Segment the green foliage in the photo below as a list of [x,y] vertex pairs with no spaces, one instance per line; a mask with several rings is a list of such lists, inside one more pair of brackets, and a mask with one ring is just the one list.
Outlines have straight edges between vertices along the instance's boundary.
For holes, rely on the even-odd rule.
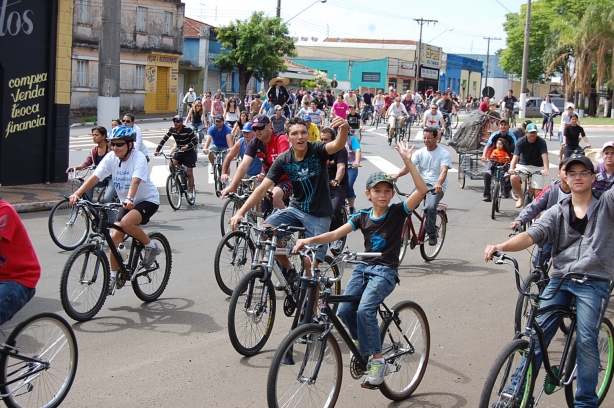
[[301,86],[304,88],[308,89],[312,89],[318,86],[316,82],[309,80],[305,79],[301,81]]
[[274,77],[278,71],[284,71],[284,56],[291,57],[296,55],[294,44],[287,27],[279,18],[266,17],[263,12],[254,12],[250,18],[245,20],[236,20],[227,26],[223,26],[216,29],[217,39],[228,52],[227,54],[219,54],[213,64],[219,69],[228,72],[235,71],[239,72],[241,99],[245,94],[245,89],[252,76],[262,81]]

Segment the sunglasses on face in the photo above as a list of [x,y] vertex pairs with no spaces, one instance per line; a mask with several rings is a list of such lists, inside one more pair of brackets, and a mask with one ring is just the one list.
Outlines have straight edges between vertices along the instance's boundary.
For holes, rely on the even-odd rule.
[[179,123],[182,121],[175,119],[171,120],[175,123]]
[[133,121],[129,120],[122,120],[122,123],[130,123]]
[[266,126],[256,127],[253,126],[252,129],[254,131],[262,131],[265,127]]
[[113,147],[122,147],[126,145],[126,143],[124,142],[110,142],[110,146]]

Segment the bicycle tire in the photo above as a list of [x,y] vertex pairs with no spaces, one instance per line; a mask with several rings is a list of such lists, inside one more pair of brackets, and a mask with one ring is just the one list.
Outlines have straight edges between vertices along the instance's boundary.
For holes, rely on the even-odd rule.
[[453,114],[452,116],[451,114],[451,120],[452,128],[455,129],[457,128],[459,123],[459,119],[457,114]]
[[232,231],[230,227],[230,220],[242,206],[242,203],[235,199],[233,198],[225,200],[220,216],[220,229],[223,238],[227,234]]
[[[166,237],[160,232],[152,232],[147,235],[157,246],[161,251],[152,264],[148,266],[139,265],[139,269],[135,271],[135,275],[132,281],[132,287],[135,294],[139,299],[145,302],[150,302],[154,301],[160,297],[164,291],[168,283],[172,269],[172,251],[169,243]],[[142,262],[143,250],[134,256],[138,256]]]
[[401,239],[401,246],[399,256],[399,264],[400,266],[407,252],[408,244],[409,246],[410,229],[408,225],[404,225],[402,234]]
[[[524,199],[522,207],[523,209],[529,205],[532,201],[532,196],[527,188],[527,192],[526,190],[523,195],[523,199]],[[532,224],[532,220],[529,220],[529,221],[523,224],[523,228],[526,232]]]
[[[610,386],[614,372],[614,327],[609,319],[604,317],[601,326],[598,344],[600,355],[599,380],[598,379],[597,390],[598,401],[597,406],[601,405],[606,396]],[[565,374],[565,378],[569,379],[574,370],[577,353],[576,342],[573,342],[571,347]],[[575,380],[565,387],[565,395],[566,401],[569,407],[574,407],[575,384]]]
[[[342,252],[346,245],[347,239],[347,235],[346,235],[339,239],[339,241],[341,241],[340,245],[340,249],[332,249],[329,245],[329,248],[332,254],[336,256],[340,253]],[[348,211],[346,206],[345,205],[341,207],[342,221],[341,225],[345,225],[348,221],[349,217]]]
[[[264,276],[264,270],[260,266],[247,274],[240,280],[232,294],[228,311],[228,332],[231,343],[237,352],[245,356],[251,356],[257,354],[266,343],[273,329],[276,309],[276,298],[273,285],[269,277],[264,283],[260,281]],[[259,302],[264,297],[264,306]],[[255,300],[252,306],[251,301]]]
[[[87,321],[96,315],[102,307],[106,299],[110,274],[109,262],[105,253],[96,251],[96,245],[91,243],[80,247],[69,257],[62,273],[60,284],[60,299],[64,310],[68,316],[77,321]],[[81,256],[86,258],[78,263]],[[93,255],[94,260],[90,259]]]
[[221,167],[219,164],[215,164],[214,167],[215,192],[218,192],[224,189],[221,181]]
[[[341,353],[338,342],[333,335],[329,333],[321,338],[325,328],[319,324],[312,323],[298,326],[287,335],[278,347],[273,359],[267,378],[267,401],[270,408],[284,407],[288,406],[309,408],[318,407],[334,407],[338,398],[342,381],[343,370]],[[316,381],[311,381],[312,373],[320,360],[321,362]],[[294,364],[288,364],[289,359]]]
[[459,159],[458,172],[458,183],[460,188],[463,189],[464,189],[466,181],[466,177],[461,166],[461,162]]
[[48,228],[52,241],[59,247],[64,250],[71,251],[82,245],[87,239],[90,229],[90,220],[86,212],[81,206],[71,206],[67,197],[54,205],[50,213],[48,221]]
[[[424,376],[428,363],[430,351],[430,327],[425,312],[417,303],[410,301],[403,301],[396,304],[392,309],[396,315],[393,319],[383,321],[381,328],[382,352],[384,357],[389,365],[389,374],[384,377],[384,381],[379,387],[380,392],[390,400],[399,401],[406,399],[416,390]],[[416,351],[395,357],[396,353],[406,351],[412,348]]]
[[242,277],[246,275],[251,269],[251,263],[255,250],[255,246],[252,240],[248,237],[244,231],[231,231],[223,237],[218,246],[214,258],[214,272],[217,283],[219,287],[226,295],[231,296],[235,287]]
[[436,223],[437,231],[437,245],[433,246],[429,246],[428,239],[425,232],[425,237],[424,241],[420,245],[420,251],[422,258],[426,261],[431,261],[435,259],[441,250],[444,242],[446,234],[447,216],[445,212],[440,209],[437,213]]
[[[530,363],[522,368],[527,372],[522,376],[526,377],[524,387],[518,390],[519,395],[513,398],[514,405],[504,394],[505,390],[508,397],[510,394],[508,389],[512,380],[512,373],[516,371],[516,367],[520,364],[529,346],[527,341],[523,339],[516,339],[506,345],[497,357],[488,375],[480,397],[479,408],[490,408],[501,402],[500,406],[511,406],[521,408],[528,408],[532,406],[532,397],[536,374],[535,369],[535,358],[533,357]],[[505,405],[506,401],[511,403],[509,405]]]
[[172,174],[167,177],[166,186],[166,192],[169,203],[173,210],[178,210],[181,208],[182,200],[182,193],[180,185],[180,181],[178,177]]
[[[0,393],[5,394],[13,393],[3,398],[3,402],[10,408],[29,407],[40,407],[51,408],[60,406],[71,388],[75,377],[78,364],[78,347],[74,332],[64,318],[52,313],[40,313],[23,321],[15,328],[7,339],[6,344],[17,348],[17,353],[3,353],[0,359],[0,377],[4,385],[0,387]],[[21,360],[12,356],[19,355],[26,357],[44,359],[49,363],[48,368],[36,372],[32,371],[39,367],[37,363]],[[11,384],[5,383],[17,379],[28,372],[32,372],[31,376],[26,377]]]
[[498,180],[494,180],[494,185],[492,189],[491,208],[491,217],[494,221],[496,217],[496,212],[499,212],[499,206],[498,206],[500,199],[500,184]]
[[188,204],[190,205],[194,205],[196,201],[195,188],[194,186],[194,193],[193,198],[190,199],[190,193],[189,195],[190,190],[189,183],[189,177],[187,173],[183,173],[181,177],[184,185],[187,186],[187,189],[183,190],[184,195]]
[[[514,325],[515,332],[521,332],[525,330],[531,306],[530,297],[519,294],[516,304],[515,310]],[[537,292],[541,293],[546,286],[546,282],[540,282],[540,275],[532,271],[524,280],[522,286],[523,290],[528,290],[531,292]],[[538,285],[538,289],[534,288]]]

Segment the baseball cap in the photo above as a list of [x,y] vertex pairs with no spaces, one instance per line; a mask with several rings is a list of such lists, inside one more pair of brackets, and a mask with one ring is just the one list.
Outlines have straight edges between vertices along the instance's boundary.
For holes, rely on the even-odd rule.
[[224,121],[224,117],[221,115],[215,115],[214,118],[215,121]]
[[184,120],[184,119],[181,115],[177,115],[172,118],[173,123],[174,122],[183,122]]
[[527,125],[526,132],[537,132],[538,130],[538,129],[535,123],[531,123]]
[[276,105],[275,108],[276,112],[278,110],[282,110],[282,106],[278,105]]
[[603,147],[602,148],[602,152],[608,147],[614,147],[614,141],[612,141],[604,143]]
[[381,182],[387,182],[392,186],[394,186],[394,182],[392,178],[389,174],[382,172],[378,172],[370,175],[366,183],[366,189],[369,189]]
[[255,116],[253,121],[252,122],[252,127],[258,127],[266,125],[270,123],[270,120],[268,116],[261,114]]
[[253,131],[252,126],[252,122],[248,122],[246,123],[245,123],[242,129],[242,132],[244,132],[248,133]]
[[574,155],[569,158],[567,163],[565,166],[565,171],[567,172],[571,165],[574,164],[582,164],[587,167],[590,172],[595,173],[594,166],[591,160],[585,156],[581,155]]
[[304,115],[303,118],[304,121],[311,121],[311,119],[310,115]]

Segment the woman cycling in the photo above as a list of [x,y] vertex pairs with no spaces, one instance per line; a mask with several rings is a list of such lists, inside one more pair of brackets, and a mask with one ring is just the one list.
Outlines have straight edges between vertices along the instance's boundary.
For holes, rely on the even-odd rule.
[[[81,170],[87,167],[92,166],[96,167],[111,150],[107,141],[107,129],[101,126],[92,128],[92,138],[96,146],[92,148],[88,156],[82,164],[73,168],[69,167],[66,171],[67,174],[76,170]],[[106,187],[105,193],[102,202],[107,203],[112,202],[116,196],[116,192],[112,181],[111,176],[109,176],[98,183],[87,192],[88,197],[93,198],[93,192],[94,188],[99,188]]]
[[374,99],[374,106],[375,112],[379,112],[380,115],[385,115],[385,109],[384,111],[385,102],[385,98],[381,90],[380,89]]
[[212,103],[211,92],[206,92],[205,96],[203,100],[201,100],[203,106],[203,110],[205,114],[204,123],[205,128],[209,128],[210,127],[212,123],[211,119]]
[[185,120],[185,126],[189,123],[194,133],[198,135],[198,139],[199,145],[202,145],[204,136],[204,130],[205,126],[204,109],[202,103],[202,101],[197,99],[192,106],[189,111]]
[[241,137],[242,135],[242,130],[244,126],[248,121],[248,116],[246,111],[241,111],[239,115],[239,117],[234,126],[232,129],[232,133],[233,137]]
[[228,99],[225,107],[223,115],[225,121],[231,129],[233,128],[238,119],[238,116],[240,112],[236,104],[236,100],[232,97]]
[[[211,116],[212,118],[219,115],[222,116],[224,115],[224,104],[219,94],[216,94],[211,105]],[[213,124],[209,124],[210,126]]]
[[578,123],[578,116],[575,114],[573,114],[570,119],[570,125],[566,126],[563,133],[563,141],[562,145],[564,148],[564,157],[566,158],[578,153],[580,148],[579,143],[582,138],[585,141],[587,149],[591,147],[584,130]]

